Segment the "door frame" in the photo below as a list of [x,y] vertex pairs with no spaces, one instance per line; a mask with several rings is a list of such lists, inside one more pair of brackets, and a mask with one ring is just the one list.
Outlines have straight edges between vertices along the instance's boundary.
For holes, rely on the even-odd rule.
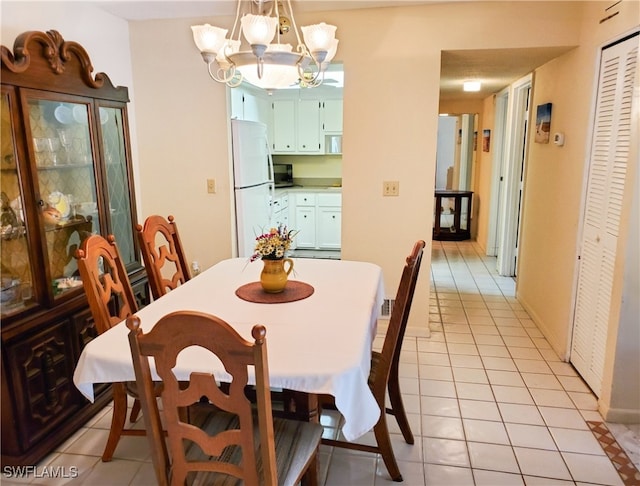
[[501,230],[500,203],[503,183],[504,149],[504,142],[506,135],[506,125],[509,99],[510,95],[510,87],[507,87],[497,94],[495,99],[494,148],[494,155],[491,179],[492,180],[491,187],[489,215],[486,248],[486,256],[498,256],[498,236]]
[[500,202],[499,219],[501,223],[498,238],[497,271],[500,276],[515,276],[518,241],[521,233],[519,230],[522,213],[521,195],[524,188],[524,178],[527,155],[527,129],[530,124],[529,104],[531,99],[533,80],[533,72],[512,83],[510,87],[510,99],[507,117],[504,150],[504,183]]

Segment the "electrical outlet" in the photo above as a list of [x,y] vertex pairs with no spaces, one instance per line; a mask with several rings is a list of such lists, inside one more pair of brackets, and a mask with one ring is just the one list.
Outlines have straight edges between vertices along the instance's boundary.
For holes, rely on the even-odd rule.
[[207,192],[211,194],[215,194],[216,192],[216,183],[215,179],[207,179]]
[[383,181],[383,196],[398,196],[399,194],[399,181]]

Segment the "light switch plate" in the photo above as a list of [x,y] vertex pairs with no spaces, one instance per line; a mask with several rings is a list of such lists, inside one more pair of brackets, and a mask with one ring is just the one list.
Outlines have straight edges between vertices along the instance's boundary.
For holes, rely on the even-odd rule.
[[398,196],[399,194],[399,181],[383,181],[383,196]]
[[216,183],[215,179],[207,179],[207,192],[211,194],[215,194],[216,192]]

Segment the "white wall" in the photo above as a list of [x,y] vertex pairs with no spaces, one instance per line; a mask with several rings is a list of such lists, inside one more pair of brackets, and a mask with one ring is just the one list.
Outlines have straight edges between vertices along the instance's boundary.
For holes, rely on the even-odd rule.
[[438,130],[437,147],[436,166],[435,189],[447,189],[447,173],[449,168],[453,169],[455,160],[456,134],[457,117],[451,116],[440,116],[438,120]]
[[[619,323],[616,327],[617,335],[615,339],[615,358],[611,363],[607,381],[611,380],[611,386],[607,387],[606,404],[607,420],[614,422],[633,423],[640,423],[640,355],[639,351],[640,335],[640,326],[638,322],[640,314],[640,165],[636,155],[635,179],[631,174],[630,184],[633,197],[630,219],[631,224],[628,238],[625,259],[622,298]],[[640,119],[637,115],[636,120]]]

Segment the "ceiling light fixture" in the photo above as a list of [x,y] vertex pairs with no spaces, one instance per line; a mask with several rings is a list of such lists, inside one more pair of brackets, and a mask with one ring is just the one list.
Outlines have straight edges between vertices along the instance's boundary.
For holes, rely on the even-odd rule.
[[468,92],[476,92],[480,91],[481,87],[481,82],[476,80],[468,80],[470,81],[465,81],[463,84],[463,91]]
[[[208,68],[209,75],[217,82],[225,83],[230,87],[237,87],[244,80],[263,89],[278,89],[292,85],[302,80],[306,88],[319,86],[324,78],[324,72],[335,55],[339,41],[335,37],[336,26],[323,23],[301,27],[305,43],[301,42],[291,7],[290,0],[286,0],[287,12],[283,7],[283,2],[270,0],[238,0],[235,20],[231,34],[227,37],[228,30],[207,24],[192,26],[194,40]],[[297,47],[294,52],[292,45],[281,42],[281,37],[291,31],[295,33]],[[242,45],[241,34],[250,48],[241,49]]]

